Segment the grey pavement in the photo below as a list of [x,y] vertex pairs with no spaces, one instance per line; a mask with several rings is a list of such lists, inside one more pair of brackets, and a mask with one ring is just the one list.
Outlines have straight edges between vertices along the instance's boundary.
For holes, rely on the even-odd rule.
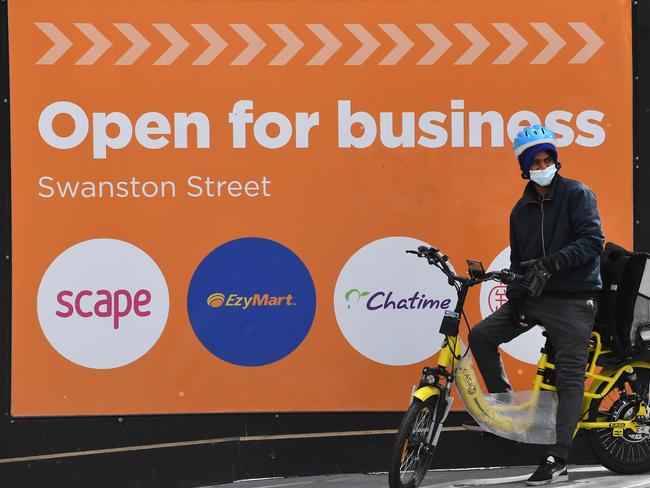
[[[451,470],[431,470],[419,488],[445,488],[483,486],[510,488],[524,487],[526,479],[536,467],[510,467],[508,468],[494,468]],[[218,488],[379,488],[388,488],[387,473],[373,473],[371,474],[356,474],[274,479],[242,480],[230,484],[218,485]],[[570,479],[569,483],[558,483],[551,486],[560,488],[570,486],[589,488],[641,488],[650,487],[650,474],[624,476],[613,473],[600,466],[569,466]]]

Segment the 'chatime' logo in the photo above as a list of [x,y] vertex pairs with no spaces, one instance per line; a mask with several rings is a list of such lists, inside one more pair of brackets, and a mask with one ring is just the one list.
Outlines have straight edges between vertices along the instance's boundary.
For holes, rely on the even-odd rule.
[[252,307],[267,307],[290,306],[295,306],[294,297],[290,294],[279,296],[267,293],[261,294],[257,293],[250,296],[240,295],[233,293],[227,295],[218,292],[210,295],[207,299],[208,305],[213,308],[218,308],[223,306],[228,307],[235,307],[245,309]]
[[389,309],[408,310],[437,309],[447,310],[451,304],[451,299],[446,298],[444,299],[427,297],[426,294],[416,291],[412,294],[406,297],[400,296],[397,292],[391,291],[378,291],[374,292],[364,291],[355,288],[348,290],[345,294],[345,298],[348,308],[365,300],[365,308],[372,311]]

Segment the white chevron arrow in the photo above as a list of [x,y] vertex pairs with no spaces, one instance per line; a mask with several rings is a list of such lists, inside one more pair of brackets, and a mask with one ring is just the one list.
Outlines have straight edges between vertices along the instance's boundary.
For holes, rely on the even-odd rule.
[[93,24],[77,23],[75,22],[75,25],[94,45],[82,56],[79,59],[75,64],[88,66],[95,63],[107,49],[113,45]]
[[284,24],[269,24],[269,27],[284,41],[286,45],[269,63],[269,65],[286,65],[305,44]]
[[531,23],[532,27],[549,43],[529,64],[546,64],[566,45],[566,41],[558,35],[556,31],[551,28],[549,24],[545,23]]
[[190,24],[209,44],[208,48],[191,64],[202,66],[209,65],[227,46],[226,42],[209,24]]
[[112,44],[92,23],[76,23],[74,24],[94,45],[74,64],[79,65],[92,65],[97,61]]
[[379,26],[396,44],[393,50],[383,59],[379,63],[379,65],[394,65],[402,59],[414,45],[413,41],[406,36],[395,24],[379,24]]
[[417,65],[433,65],[453,44],[432,24],[417,24],[417,27],[435,44],[417,63]]
[[136,29],[130,23],[115,23],[114,26],[133,44],[115,63],[115,65],[132,65],[151,45],[149,41]]
[[586,41],[586,45],[569,61],[569,64],[582,64],[589,60],[602,46],[604,42],[585,22],[569,22],[570,26]]
[[157,65],[171,65],[189,45],[189,44],[170,24],[152,24],[170,43],[170,47],[152,64]]
[[490,44],[486,38],[471,24],[467,23],[458,23],[453,25],[455,25],[457,29],[461,31],[470,42],[472,42],[472,46],[454,63],[457,65],[470,65],[481,55]]
[[493,23],[492,25],[509,41],[510,45],[494,60],[492,64],[510,64],[515,57],[527,46],[528,42],[508,23]]
[[258,35],[246,24],[230,24],[233,29],[246,41],[248,45],[239,55],[239,56],[230,63],[232,65],[246,65],[250,63],[266,45]]
[[326,63],[343,44],[322,24],[307,24],[307,26],[324,44],[320,51],[306,64],[311,66],[316,65],[320,66]]
[[363,44],[345,63],[345,65],[360,65],[364,63],[380,45],[380,43],[360,24],[344,24],[347,29]]
[[53,43],[53,46],[35,63],[39,65],[49,65],[53,64],[72,46],[72,42],[52,23],[35,23],[36,27],[40,29]]

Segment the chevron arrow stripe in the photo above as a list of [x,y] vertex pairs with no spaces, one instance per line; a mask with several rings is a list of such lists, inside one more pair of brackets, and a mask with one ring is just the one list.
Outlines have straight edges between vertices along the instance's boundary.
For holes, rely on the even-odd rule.
[[528,42],[508,23],[493,23],[492,25],[509,41],[510,45],[494,60],[492,64],[510,64],[519,53],[527,46]]
[[[416,44],[398,24],[382,23],[377,25],[394,43],[393,48],[377,64],[384,66],[399,65]],[[207,23],[192,23],[192,27],[207,44],[199,56],[192,62],[192,66],[206,66],[211,64],[230,44]],[[114,44],[93,23],[73,23],[93,44],[77,61],[75,65],[94,65]],[[306,45],[287,24],[266,24],[285,44],[268,64],[274,66],[288,65]],[[342,24],[361,43],[356,51],[343,63],[347,66],[357,66],[365,64],[382,45],[363,24]],[[508,65],[514,62],[529,43],[511,23],[496,22],[491,24],[510,44],[492,61],[492,65]],[[73,44],[54,23],[40,22],[34,24],[53,44],[35,64],[50,65],[57,63]],[[114,64],[121,66],[133,65],[151,46],[151,42],[130,23],[114,23],[115,28],[132,44]],[[587,22],[567,22],[585,43],[567,64],[585,64],[601,49],[605,42]],[[568,44],[548,22],[530,22],[535,31],[547,41],[547,45],[531,60],[529,64],[548,64]],[[268,44],[247,24],[228,24],[247,44],[229,65],[242,66],[250,64]],[[311,66],[321,66],[329,62],[342,46],[342,42],[323,24],[304,24],[324,45],[305,65]],[[471,46],[453,63],[457,65],[472,65],[490,45],[490,41],[471,23],[453,23],[455,27],[469,40]],[[152,64],[157,65],[172,65],[191,44],[170,24],[154,23],[153,27],[169,42],[169,48]],[[452,43],[434,24],[421,23],[416,25],[432,44],[428,52],[417,61],[417,65],[433,65],[452,47]]]
[[212,27],[207,24],[190,24],[209,44],[208,48],[191,64],[197,66],[202,66],[209,65],[227,46],[226,42]]
[[325,64],[336,52],[343,44],[322,24],[307,24],[307,27],[322,41],[324,45],[315,56],[306,63],[311,66],[317,65],[319,66]]
[[76,23],[74,24],[94,45],[74,64],[79,65],[92,65],[97,61],[112,44],[93,24],[87,23]]
[[417,65],[433,65],[453,44],[432,24],[417,24],[417,27],[435,44],[417,63]]
[[152,24],[170,43],[170,47],[152,64],[163,66],[172,64],[189,45],[189,44],[170,24]]
[[569,64],[584,64],[601,48],[604,42],[585,22],[569,22],[570,26],[586,41],[586,45],[569,61]]
[[49,65],[53,64],[72,46],[72,42],[52,23],[35,23],[36,27],[40,29],[53,43],[53,46],[35,63],[39,65]]
[[379,63],[379,65],[395,65],[403,58],[414,45],[413,41],[406,36],[395,24],[379,24],[379,26],[396,44],[393,50],[383,59]]
[[286,45],[269,63],[269,65],[286,65],[304,45],[304,43],[284,24],[269,24],[269,27],[284,41]]
[[115,63],[115,65],[127,66],[132,64],[150,47],[151,43],[136,29],[130,23],[115,23],[114,26],[133,44]]
[[380,43],[360,24],[344,24],[347,29],[363,44],[345,63],[345,65],[360,65],[364,63],[380,45]]
[[246,24],[230,24],[233,29],[246,41],[248,45],[231,64],[240,66],[249,64],[266,45],[258,35]]
[[566,45],[566,41],[561,37],[546,23],[531,23],[532,27],[549,43],[529,64],[546,64]]
[[453,64],[460,65],[471,65],[483,52],[490,44],[487,40],[472,24],[464,23],[454,24],[458,30],[459,30],[472,42],[472,46]]

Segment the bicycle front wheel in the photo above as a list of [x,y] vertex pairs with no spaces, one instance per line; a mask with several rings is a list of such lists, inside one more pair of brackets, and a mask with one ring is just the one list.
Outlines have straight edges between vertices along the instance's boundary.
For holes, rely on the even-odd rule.
[[424,402],[418,399],[414,399],[402,420],[392,450],[389,474],[389,488],[413,488],[418,487],[424,478],[433,458],[435,447],[427,444],[427,437],[434,426],[439,395],[435,395]]

